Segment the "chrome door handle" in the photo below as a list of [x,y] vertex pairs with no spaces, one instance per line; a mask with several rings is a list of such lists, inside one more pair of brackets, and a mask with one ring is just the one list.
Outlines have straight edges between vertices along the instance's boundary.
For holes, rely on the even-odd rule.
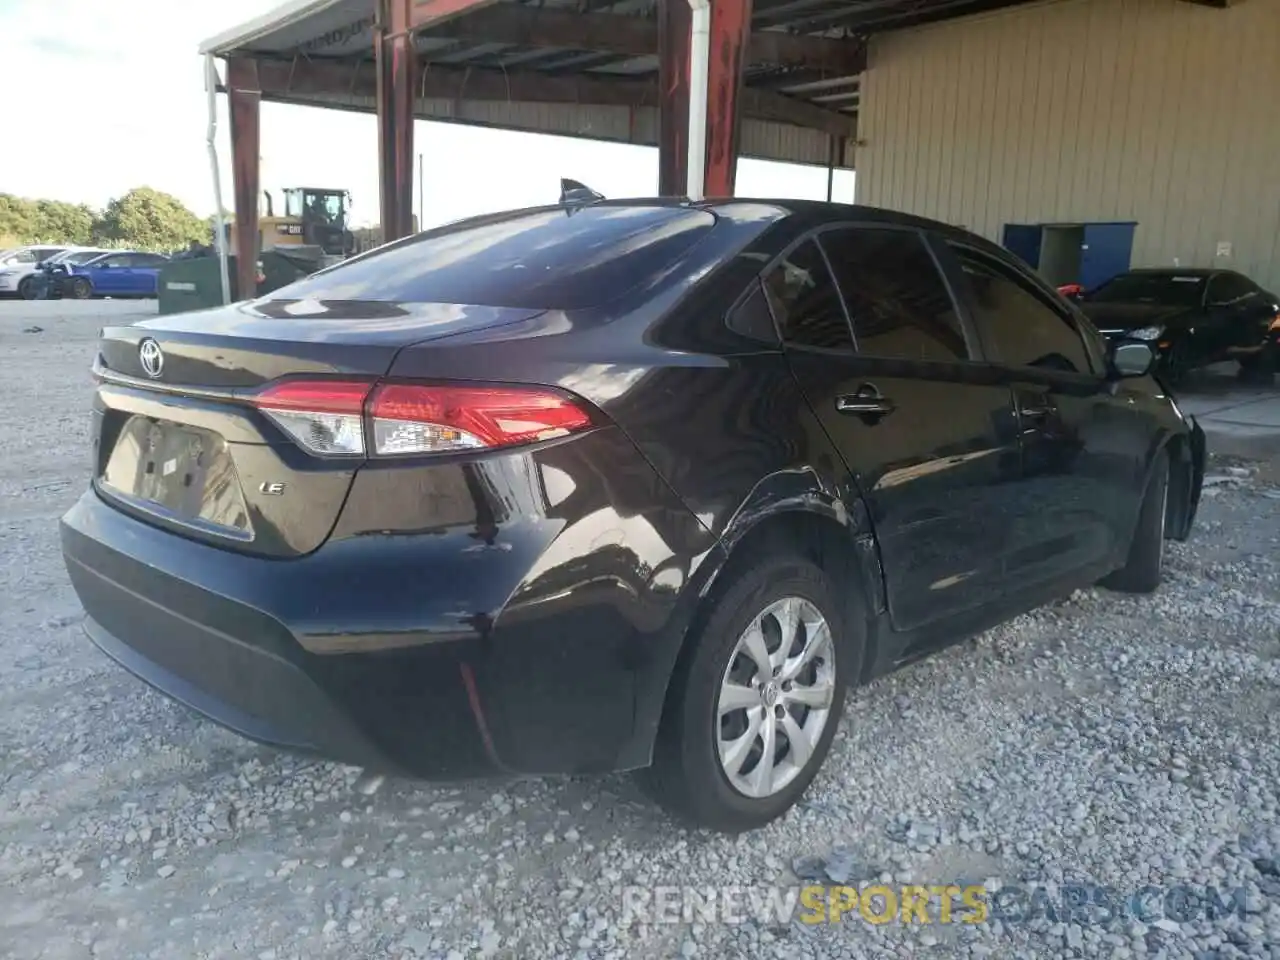
[[836,408],[838,412],[849,414],[886,414],[892,412],[895,408],[894,402],[884,398],[877,399],[843,396],[836,399]]
[[863,384],[852,394],[837,396],[835,404],[837,412],[844,414],[882,416],[887,415],[897,408],[893,401],[883,396],[875,386],[870,384]]

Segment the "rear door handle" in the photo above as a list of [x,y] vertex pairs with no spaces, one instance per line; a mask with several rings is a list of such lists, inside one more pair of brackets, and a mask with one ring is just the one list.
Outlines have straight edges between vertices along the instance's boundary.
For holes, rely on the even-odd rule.
[[1056,412],[1056,408],[1050,404],[1029,404],[1020,407],[1020,411],[1023,416],[1029,419],[1043,419],[1052,415]]

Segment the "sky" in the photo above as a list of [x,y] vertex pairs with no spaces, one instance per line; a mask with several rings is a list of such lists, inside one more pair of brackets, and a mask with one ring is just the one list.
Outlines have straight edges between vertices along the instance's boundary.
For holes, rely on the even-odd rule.
[[[278,5],[278,0],[133,0],[123,4],[86,0],[0,0],[0,84],[4,135],[0,135],[0,192],[104,206],[109,199],[144,184],[173,194],[202,216],[214,212],[215,204],[206,140],[207,104],[200,42]],[[657,153],[653,148],[420,121],[415,126],[415,149],[422,157],[422,217],[424,227],[496,210],[556,201],[561,176],[576,178],[609,197],[653,195],[657,190]],[[295,185],[347,188],[352,194],[354,223],[375,223],[378,205],[377,152],[374,116],[264,103],[261,116],[261,182],[281,204],[279,189]],[[745,159],[738,162],[737,195],[825,199],[826,169]],[[219,96],[219,146],[225,207],[232,207],[225,97]],[[854,181],[852,171],[837,171],[833,198],[852,202]]]

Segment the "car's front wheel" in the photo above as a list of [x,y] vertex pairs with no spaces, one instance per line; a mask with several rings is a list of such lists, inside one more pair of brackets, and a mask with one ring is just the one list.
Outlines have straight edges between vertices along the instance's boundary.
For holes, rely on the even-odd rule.
[[81,277],[72,280],[69,286],[69,292],[71,297],[75,299],[88,299],[92,293],[92,286],[88,280]]
[[697,825],[729,833],[757,828],[780,816],[799,799],[820,768],[837,728],[857,646],[846,629],[841,605],[835,601],[825,573],[799,557],[778,557],[742,571],[729,588],[720,594],[673,676],[651,767],[639,773],[642,788],[669,811]]
[[20,297],[25,300],[34,300],[38,292],[35,285],[34,279],[30,277],[26,277],[21,280],[16,291]]

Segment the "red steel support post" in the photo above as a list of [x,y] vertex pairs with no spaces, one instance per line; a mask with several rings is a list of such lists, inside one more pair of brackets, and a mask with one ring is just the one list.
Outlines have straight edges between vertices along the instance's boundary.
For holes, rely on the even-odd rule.
[[236,299],[243,300],[257,296],[257,266],[260,244],[258,207],[260,192],[260,106],[261,94],[256,60],[232,57],[227,63],[226,87],[228,92],[235,220],[234,232],[235,244],[233,252],[236,258]]
[[379,136],[380,209],[383,243],[410,235],[413,231],[413,165],[414,77],[416,73],[416,55],[410,23],[412,0],[379,0],[379,27],[375,35],[375,53],[377,65],[377,86],[376,95]]
[[658,0],[659,111],[659,194],[665,196],[683,196],[687,191],[687,163],[689,108],[689,68],[692,13],[687,0]]
[[746,66],[745,53],[750,37],[752,10],[752,0],[711,0],[710,43],[708,86],[705,193],[709,197],[733,197],[739,144],[743,74]]

